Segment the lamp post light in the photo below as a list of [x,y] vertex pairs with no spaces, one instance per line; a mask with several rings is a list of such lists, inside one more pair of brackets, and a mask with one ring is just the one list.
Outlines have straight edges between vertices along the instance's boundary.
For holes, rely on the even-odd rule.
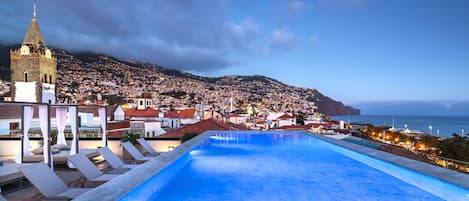
[[463,127],[461,130],[461,136],[464,137],[464,133],[465,131]]
[[441,136],[440,135],[440,130],[438,128],[437,133],[437,137]]
[[432,125],[428,125],[430,126],[428,127],[430,131],[430,135],[432,136],[432,129],[433,129]]

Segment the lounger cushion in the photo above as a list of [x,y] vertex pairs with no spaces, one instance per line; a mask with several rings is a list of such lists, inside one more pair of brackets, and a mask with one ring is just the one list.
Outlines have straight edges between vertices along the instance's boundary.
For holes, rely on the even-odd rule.
[[32,150],[31,153],[33,153],[35,155],[42,155],[43,153],[43,147],[39,147],[37,148]]
[[115,169],[117,168],[121,168],[125,165],[110,149],[106,147],[101,147],[103,148],[99,148],[98,151],[111,166],[111,167]]
[[153,156],[157,156],[158,154],[158,152],[154,150],[152,146],[143,138],[139,138],[138,140],[137,138],[137,142],[149,153],[149,155]]
[[144,158],[143,154],[139,151],[138,150],[136,147],[129,142],[123,142],[122,145],[125,150],[127,150],[128,153],[136,160],[148,160],[146,159],[142,159]]
[[84,155],[81,153],[77,154],[68,156],[69,161],[73,163],[72,164],[89,180],[92,180],[102,175],[103,175],[101,171]]
[[64,144],[54,144],[56,145],[52,145],[51,148],[54,149],[64,150],[68,149],[68,145]]
[[42,162],[24,166],[18,168],[33,185],[45,196],[54,196],[69,189],[65,183],[45,164]]

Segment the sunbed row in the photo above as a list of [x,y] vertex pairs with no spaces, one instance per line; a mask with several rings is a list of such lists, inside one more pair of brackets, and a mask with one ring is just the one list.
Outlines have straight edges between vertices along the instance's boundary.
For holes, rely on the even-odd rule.
[[[108,181],[113,179],[145,162],[159,155],[159,153],[154,150],[149,143],[142,138],[137,140],[147,154],[142,154],[134,145],[129,142],[125,142],[121,143],[122,147],[126,150],[133,159],[132,164],[127,164],[125,163],[107,147],[98,148],[98,152],[102,155],[104,159],[113,169],[105,173],[99,170],[97,166],[85,155],[81,153],[69,156],[68,159],[84,177],[88,181]],[[48,167],[45,163],[40,162],[18,168],[23,175],[44,195],[46,199],[59,200],[70,200],[92,189],[88,188],[70,188],[60,179],[58,175],[54,173],[52,169]]]

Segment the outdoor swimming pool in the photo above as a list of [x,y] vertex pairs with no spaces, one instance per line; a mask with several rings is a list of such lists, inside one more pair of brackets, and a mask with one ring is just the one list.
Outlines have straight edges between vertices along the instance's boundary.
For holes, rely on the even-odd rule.
[[326,142],[301,132],[269,133],[237,133],[233,132],[213,135],[205,141],[188,152],[162,171],[120,198],[120,200],[191,200],[196,201],[219,200],[361,200],[469,200],[469,190],[367,156]]

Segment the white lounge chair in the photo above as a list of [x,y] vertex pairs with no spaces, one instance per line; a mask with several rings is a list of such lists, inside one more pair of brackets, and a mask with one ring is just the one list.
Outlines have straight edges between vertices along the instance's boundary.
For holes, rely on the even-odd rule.
[[121,143],[121,144],[126,151],[136,160],[149,160],[153,158],[151,157],[147,157],[142,154],[136,147],[129,142],[127,142],[129,141]]
[[33,185],[48,199],[66,200],[75,198],[88,191],[92,189],[88,188],[70,188],[49,168],[45,163],[39,162],[31,165],[23,166],[18,168]]
[[121,174],[103,174],[87,157],[80,153],[78,154],[68,156],[68,160],[84,175],[87,180],[96,181],[107,181],[112,179],[120,175]]
[[126,164],[113,153],[110,149],[106,147],[101,147],[103,148],[99,148],[98,151],[111,166],[112,168],[117,170],[120,169],[130,169],[138,166],[139,165],[131,164]]
[[4,197],[0,194],[0,201],[7,201]]
[[154,150],[152,146],[143,138],[139,138],[138,140],[137,138],[137,141],[145,150],[148,154],[148,156],[157,156],[160,154],[155,150]]

